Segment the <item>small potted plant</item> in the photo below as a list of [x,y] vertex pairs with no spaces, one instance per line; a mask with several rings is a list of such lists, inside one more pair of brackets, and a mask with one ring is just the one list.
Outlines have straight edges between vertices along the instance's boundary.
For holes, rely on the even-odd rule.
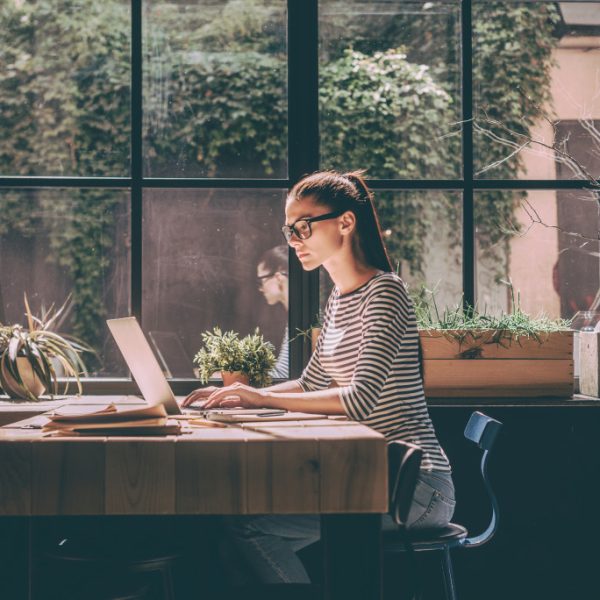
[[[58,376],[55,368],[59,365],[65,377],[75,379],[78,391],[81,395],[80,375],[86,372],[80,353],[91,350],[79,342],[51,330],[63,312],[68,300],[59,310],[54,311],[52,307],[38,318],[31,314],[26,295],[24,299],[27,321],[27,328],[19,324],[7,325],[0,323],[0,384],[4,392],[11,398],[36,401],[46,390],[53,396],[58,393]],[[63,393],[67,392],[69,383],[67,379]]]
[[270,373],[276,362],[273,345],[269,342],[265,341],[258,328],[252,334],[240,339],[238,334],[232,331],[224,332],[216,326],[212,331],[207,331],[202,334],[203,346],[193,359],[198,368],[199,376],[202,383],[207,383],[214,372],[220,372],[225,386],[237,381],[259,387],[263,387],[271,383]]

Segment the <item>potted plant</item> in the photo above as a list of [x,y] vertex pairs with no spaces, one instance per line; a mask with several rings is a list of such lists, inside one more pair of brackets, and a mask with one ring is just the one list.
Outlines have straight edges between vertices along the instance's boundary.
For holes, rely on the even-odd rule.
[[290,343],[299,338],[303,338],[308,343],[310,343],[311,352],[314,353],[322,330],[323,322],[322,315],[319,313],[314,316],[316,317],[308,329],[304,330],[297,328],[297,335],[290,340]]
[[574,391],[573,332],[570,328],[570,322],[563,319],[550,319],[544,315],[534,318],[521,311],[519,294],[516,303],[512,286],[509,282],[513,309],[511,313],[496,316],[480,313],[475,309],[464,311],[460,306],[439,312],[433,293],[429,302],[422,292],[414,301],[423,356],[425,395],[429,397],[533,397],[538,396],[571,397]]
[[271,383],[270,373],[276,362],[273,345],[269,342],[265,341],[258,328],[252,334],[240,339],[238,333],[231,331],[223,332],[218,326],[211,331],[207,331],[202,334],[202,340],[204,345],[194,357],[194,363],[198,366],[199,377],[202,383],[206,383],[215,372],[220,372],[225,386],[237,381],[259,387],[263,387]]
[[[79,394],[82,390],[79,375],[86,372],[80,353],[91,350],[70,337],[52,331],[69,300],[58,310],[54,311],[52,306],[48,311],[43,310],[40,318],[32,315],[26,295],[24,299],[27,321],[27,328],[19,324],[7,325],[0,323],[0,384],[4,392],[10,397],[35,401],[47,390],[52,396],[58,393],[58,383],[57,366],[61,367],[64,377],[75,379]],[[67,393],[69,383],[67,379],[63,393]]]

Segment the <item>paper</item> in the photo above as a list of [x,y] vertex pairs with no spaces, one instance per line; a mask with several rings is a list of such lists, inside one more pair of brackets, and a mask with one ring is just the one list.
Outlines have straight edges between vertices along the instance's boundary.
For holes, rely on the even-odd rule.
[[57,435],[166,435],[177,434],[181,432],[181,425],[177,420],[168,418],[164,405],[154,405],[141,408],[119,410],[114,404],[110,404],[103,408],[73,414],[65,414],[56,412],[48,417],[48,421],[43,428],[43,432],[53,432]]

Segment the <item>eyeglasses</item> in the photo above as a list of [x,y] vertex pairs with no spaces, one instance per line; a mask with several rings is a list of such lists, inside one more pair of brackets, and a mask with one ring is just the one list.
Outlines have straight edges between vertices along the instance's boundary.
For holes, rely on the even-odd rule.
[[263,286],[265,281],[268,279],[273,277],[279,273],[287,277],[287,273],[282,271],[277,271],[268,274],[257,276],[257,285],[260,290]]
[[332,219],[344,214],[345,210],[339,210],[314,217],[306,217],[299,219],[290,225],[283,225],[281,229],[284,237],[288,243],[294,235],[301,240],[305,240],[311,237],[312,234],[311,223]]

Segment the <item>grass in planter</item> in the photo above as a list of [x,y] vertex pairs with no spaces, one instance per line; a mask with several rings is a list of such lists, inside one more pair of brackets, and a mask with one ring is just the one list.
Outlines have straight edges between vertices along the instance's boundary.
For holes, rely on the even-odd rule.
[[488,344],[496,344],[507,348],[515,342],[520,345],[524,338],[533,339],[541,345],[550,333],[568,331],[572,320],[552,319],[542,313],[534,318],[522,311],[520,301],[520,293],[517,293],[516,301],[512,281],[501,281],[510,288],[513,311],[509,313],[503,313],[497,316],[479,312],[476,307],[469,307],[465,310],[460,304],[455,307],[447,307],[441,312],[435,299],[435,291],[428,290],[423,286],[413,297],[417,322],[419,329],[431,332],[440,331],[447,337],[457,340],[460,347],[467,341],[470,348],[460,353],[466,358],[475,358],[481,354],[481,346]]

